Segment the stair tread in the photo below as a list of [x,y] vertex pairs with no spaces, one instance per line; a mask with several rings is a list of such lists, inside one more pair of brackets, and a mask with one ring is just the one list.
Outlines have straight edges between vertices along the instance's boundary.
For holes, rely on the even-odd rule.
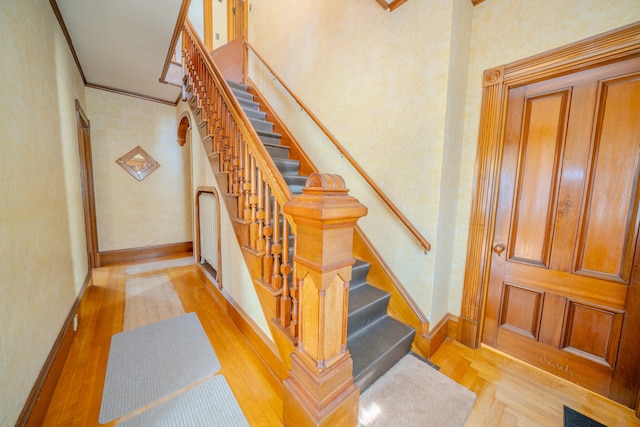
[[349,293],[349,300],[348,307],[349,315],[371,304],[371,303],[390,298],[389,293],[367,284],[364,285],[357,288]]
[[250,100],[243,98],[237,98],[238,102],[243,106],[243,109],[247,110],[245,109],[259,110],[260,104],[252,100]]
[[256,130],[256,132],[258,135],[262,135],[271,137],[276,138],[281,138],[281,134],[276,133],[271,131],[261,130]]
[[352,268],[352,278],[350,286],[350,291],[353,291],[359,287],[366,284],[366,277],[368,274],[370,267],[370,263],[357,259]]
[[238,83],[232,81],[226,80],[228,85],[232,88],[238,89],[244,91],[248,91],[248,86]]
[[[415,330],[408,326],[403,324],[388,316],[385,316],[379,320],[371,324],[349,337],[347,345],[353,360],[353,373],[357,383],[362,376],[369,377],[366,382],[370,384],[378,377],[371,370],[380,369],[385,372],[404,355],[408,353]],[[383,361],[385,366],[380,366]]]
[[253,95],[245,90],[240,89],[232,87],[232,91],[234,95],[238,98],[242,98],[247,99],[251,101],[255,100],[254,99]]

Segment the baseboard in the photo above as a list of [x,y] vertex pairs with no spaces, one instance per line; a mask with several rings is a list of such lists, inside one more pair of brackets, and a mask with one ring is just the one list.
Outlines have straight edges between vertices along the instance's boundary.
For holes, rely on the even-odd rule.
[[413,351],[427,359],[431,358],[446,339],[448,338],[456,340],[457,336],[459,317],[450,313],[446,313],[438,322],[428,333],[421,335],[412,348]]
[[288,372],[279,357],[277,350],[272,342],[247,314],[227,294],[212,283],[203,266],[195,263],[194,267],[196,274],[202,281],[209,285],[207,287],[216,300],[223,308],[240,330],[254,350],[261,359],[263,363],[272,374],[272,380],[280,387],[283,380],[288,377]]
[[193,242],[177,243],[143,247],[108,251],[98,252],[99,266],[104,266],[128,262],[137,261],[159,257],[176,255],[182,253],[193,252]]
[[73,328],[73,321],[86,289],[91,281],[91,272],[88,272],[81,289],[77,296],[71,309],[56,339],[48,356],[17,421],[15,426],[40,426],[46,414],[50,402],[59,379],[65,362],[70,349],[75,332]]

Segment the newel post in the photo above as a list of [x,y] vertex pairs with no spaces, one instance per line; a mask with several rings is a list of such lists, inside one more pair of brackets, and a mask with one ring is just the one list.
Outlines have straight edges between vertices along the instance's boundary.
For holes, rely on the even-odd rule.
[[284,206],[284,212],[292,217],[297,229],[297,245],[294,258],[299,300],[299,342],[292,356],[290,376],[284,381],[284,397],[283,419],[286,426],[357,426],[359,391],[353,380],[351,355],[346,347],[347,339],[348,294],[354,260],[353,255],[353,233],[357,220],[367,214],[367,208],[356,199],[350,196],[342,178],[337,175],[314,173],[308,179],[302,193]]

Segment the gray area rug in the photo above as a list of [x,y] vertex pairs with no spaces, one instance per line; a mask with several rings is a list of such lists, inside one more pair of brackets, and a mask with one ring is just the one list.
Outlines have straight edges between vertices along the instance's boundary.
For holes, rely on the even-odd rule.
[[407,355],[365,391],[360,398],[359,424],[364,427],[381,426],[407,427],[424,426],[451,427],[464,425],[474,406],[477,396],[472,392],[411,355]]
[[179,395],[117,425],[123,427],[178,427],[183,426],[244,427],[249,425],[226,380],[222,375],[217,375],[212,378],[190,389]]
[[104,424],[129,413],[186,386],[215,373],[221,368],[220,363],[196,314],[190,313],[117,334],[112,337],[99,418],[99,423]]

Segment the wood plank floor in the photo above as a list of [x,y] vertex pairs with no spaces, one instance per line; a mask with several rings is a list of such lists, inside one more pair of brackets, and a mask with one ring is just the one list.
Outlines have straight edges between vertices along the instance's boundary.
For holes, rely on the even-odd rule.
[[[215,291],[201,281],[190,266],[127,275],[127,264],[95,269],[93,286],[89,288],[79,308],[79,328],[75,335],[70,353],[48,409],[43,426],[97,426],[111,336],[123,330],[124,325],[135,327],[178,315],[182,312],[196,312],[221,362],[221,369],[251,426],[282,426],[282,392],[280,382],[265,366],[214,296]],[[582,388],[487,348],[474,350],[448,339],[431,359],[443,373],[476,393],[478,400],[466,426],[562,426],[563,404],[573,408],[608,426],[640,426],[632,411]],[[142,292],[127,295],[125,283],[127,278],[162,281],[160,286],[147,285]],[[169,282],[173,290],[166,288]]]
[[[90,287],[79,309],[79,325],[66,363],[45,417],[43,426],[97,426],[111,336],[122,331],[124,323],[134,328],[178,315],[184,312],[196,312],[222,365],[220,372],[227,380],[249,423],[253,426],[277,426],[282,424],[282,397],[281,384],[265,366],[239,330],[219,305],[210,288],[199,279],[191,266],[174,268],[163,270],[161,276],[157,271],[130,275],[126,274],[127,264],[94,269],[94,284]],[[159,278],[159,286],[147,286],[144,292],[127,301],[125,286],[126,279]],[[167,277],[179,299],[168,294],[165,284]],[[125,319],[125,303],[129,304],[126,311],[129,320]],[[115,425],[116,421],[105,425]]]

